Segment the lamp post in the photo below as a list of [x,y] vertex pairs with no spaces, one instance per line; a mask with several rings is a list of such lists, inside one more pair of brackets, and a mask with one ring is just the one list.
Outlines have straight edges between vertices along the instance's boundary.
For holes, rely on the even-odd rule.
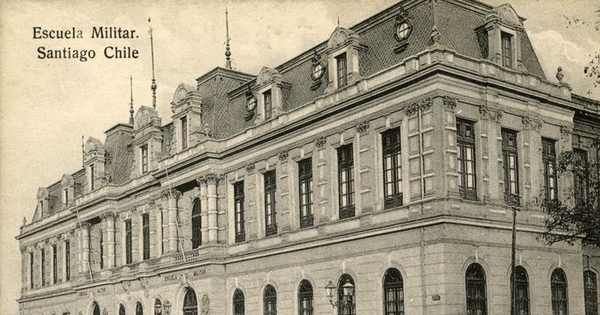
[[170,315],[171,305],[171,304],[168,300],[166,301],[165,302],[163,306],[164,312],[165,315]]
[[516,278],[516,222],[517,212],[520,211],[519,206],[519,200],[520,196],[515,194],[510,194],[510,203],[513,215],[512,222],[512,229],[511,264],[511,315],[517,315],[517,301]]
[[329,284],[325,286],[325,287],[329,300],[333,307],[344,307],[349,305],[353,306],[354,302],[352,299],[354,292],[354,285],[348,281],[342,286],[343,293],[343,297],[342,301],[332,301],[337,288],[330,279]]

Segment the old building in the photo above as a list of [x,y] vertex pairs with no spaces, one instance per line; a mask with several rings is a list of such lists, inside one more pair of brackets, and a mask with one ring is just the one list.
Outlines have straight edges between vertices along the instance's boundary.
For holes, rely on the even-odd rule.
[[539,207],[543,199],[567,198],[578,185],[569,174],[558,175],[555,170],[558,155],[574,148],[591,160],[598,159],[600,103],[572,94],[569,85],[546,78],[525,31],[522,20],[509,4],[495,7],[471,0],[405,0],[350,28],[337,27],[324,42],[278,66],[266,65],[257,76],[219,67],[197,78],[195,87],[182,82],[173,94],[172,115],[166,124],[154,108],[141,106],[130,124],[118,124],[106,131],[106,140],[88,139],[84,148],[84,168],[37,192],[38,203],[31,223],[21,227],[22,291],[19,301],[21,315],[192,314],[330,314],[334,309],[339,314],[510,314],[511,237],[513,207],[520,207],[517,225],[517,280],[519,314],[585,314],[597,314],[599,254],[566,244],[547,245],[538,239],[546,217]]

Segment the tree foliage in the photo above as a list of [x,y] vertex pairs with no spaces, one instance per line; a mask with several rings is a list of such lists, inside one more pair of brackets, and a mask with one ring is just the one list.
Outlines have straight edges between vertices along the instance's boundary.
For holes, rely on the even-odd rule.
[[584,245],[593,245],[600,248],[600,185],[598,173],[598,163],[589,163],[574,151],[565,151],[557,158],[557,171],[559,175],[564,174],[571,175],[575,182],[567,197],[563,200],[544,200],[541,207],[548,215],[545,226],[546,230],[541,236],[550,244],[563,241],[572,244],[581,239]]
[[570,188],[567,198],[563,200],[544,200],[541,207],[548,215],[545,224],[546,231],[541,236],[550,244],[565,241],[571,244],[581,239],[584,245],[593,245],[600,248],[600,195],[599,166],[597,162],[590,163],[575,151],[565,151],[557,158],[557,174],[571,174],[575,182]]

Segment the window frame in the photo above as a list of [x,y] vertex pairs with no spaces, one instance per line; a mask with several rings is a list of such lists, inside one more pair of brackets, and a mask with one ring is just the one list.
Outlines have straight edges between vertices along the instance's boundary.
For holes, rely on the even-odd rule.
[[245,236],[244,203],[245,198],[244,193],[244,184],[243,180],[233,184],[234,188],[234,216],[235,238],[235,243],[245,242]]
[[142,260],[146,260],[150,259],[150,239],[151,241],[150,234],[150,217],[149,213],[143,213],[142,216],[142,243],[143,241],[142,248],[143,252],[142,255]]
[[500,35],[501,46],[502,66],[509,68],[514,68],[514,41],[515,35],[501,30]]
[[[304,279],[299,283],[298,296],[298,307],[299,315],[313,315],[313,310],[314,310],[313,306],[314,294],[313,287],[309,280]],[[306,301],[308,303],[303,303]]]
[[40,250],[41,254],[41,260],[40,258],[41,266],[41,285],[42,287],[46,285],[45,280],[46,280],[45,273],[45,249],[43,248]]
[[395,128],[389,129],[381,133],[382,153],[383,181],[384,203],[384,208],[387,209],[404,205],[403,204],[403,187],[402,164],[401,134],[399,126]]
[[142,303],[138,301],[136,304],[136,315],[141,315],[145,314],[143,312],[143,307]]
[[29,271],[29,275],[30,279],[29,278],[30,289],[33,289],[34,287],[34,267],[35,263],[34,258],[34,252],[32,251],[30,252],[29,253],[29,267],[30,267]]
[[124,221],[125,225],[124,231],[125,239],[125,264],[127,265],[132,263],[133,262],[132,257],[132,224],[131,219],[128,219]]
[[312,161],[312,157],[311,157],[298,161],[298,167],[299,197],[299,201],[300,229],[314,226],[314,216],[312,207],[313,205],[313,182]]
[[[529,279],[527,271],[523,266],[516,266],[516,271],[517,275],[514,280],[517,291],[516,298],[516,314],[531,314],[530,307],[530,300]],[[522,308],[525,307],[525,309]]]
[[263,98],[264,120],[268,120],[272,118],[273,110],[273,94],[271,89],[269,89],[262,93],[263,97]]
[[71,272],[70,267],[70,240],[65,240],[65,281],[70,281]]
[[353,156],[354,152],[352,143],[346,145],[340,146],[337,150],[338,174],[338,185],[339,219],[343,219],[350,218],[355,216],[355,195],[354,160]]
[[[457,171],[459,175],[458,185],[460,197],[469,200],[477,200],[477,154],[476,156],[475,122],[460,118],[456,118],[457,148]],[[471,172],[469,172],[469,164],[471,167]],[[471,180],[472,184],[469,184],[469,179]]]
[[[507,204],[512,205],[519,205],[520,203],[519,193],[520,189],[519,176],[518,142],[518,132],[509,129],[501,128],[502,144],[502,161],[504,189],[504,199]],[[511,158],[514,158],[514,167],[510,167],[510,162]],[[515,190],[512,189],[511,183],[514,183]],[[509,138],[514,136],[514,141]],[[514,146],[511,144],[514,143]]]
[[53,277],[53,281],[52,279],[53,284],[56,284],[58,279],[58,274],[57,255],[57,244],[52,244],[52,255]]
[[[385,271],[384,278],[382,289],[383,289],[383,293],[384,315],[405,315],[404,301],[404,297],[403,278],[401,272],[396,268],[390,268]],[[393,297],[393,300],[388,298]]]
[[202,245],[202,230],[201,232],[202,226],[201,201],[199,198],[195,198],[192,204],[191,224],[192,232],[192,238],[191,236],[192,244],[192,248],[195,249]]
[[263,177],[264,183],[264,196],[265,230],[265,236],[277,235],[276,204],[276,174],[275,170],[271,170],[264,173]]
[[149,169],[148,168],[148,144],[143,144],[145,145],[140,146],[141,164],[141,173],[144,174],[148,173]]
[[181,139],[181,149],[184,150],[188,148],[188,121],[187,116],[180,117],[181,134],[180,133]]
[[[590,270],[585,270],[583,274],[584,282],[584,295],[585,315],[599,315],[598,298],[598,284],[597,275],[594,271]],[[589,279],[587,275],[591,275]]]
[[272,285],[267,285],[264,290],[263,293],[263,314],[266,315],[277,315],[277,293],[275,289]]
[[93,191],[95,188],[95,169],[94,164],[90,164],[89,166],[90,176],[90,191]]
[[245,296],[242,290],[238,289],[237,288],[234,292],[232,299],[232,309],[233,315],[245,315]]
[[340,88],[346,87],[348,84],[348,61],[346,52],[345,52],[335,56],[336,71],[337,79],[337,87]]
[[198,313],[198,302],[197,297],[195,292],[192,288],[188,288],[184,296],[183,303],[182,311],[183,315],[197,315]]
[[104,248],[104,241],[103,234],[101,229],[99,229],[99,257],[100,263],[99,261],[100,269],[104,269],[104,261],[103,257],[104,253],[103,254]]
[[[337,288],[337,294],[338,302],[342,303],[338,308],[338,315],[356,315],[356,298],[357,292],[355,282],[352,276],[346,273],[341,275],[338,281]],[[348,282],[354,286],[353,294],[349,297],[350,303],[346,303],[345,298],[343,294],[343,285]]]
[[[555,268],[552,273],[551,278],[551,299],[552,309],[553,315],[569,315],[568,283],[567,278],[564,271],[560,268]],[[559,293],[564,294],[564,298],[555,295]]]
[[481,265],[477,263],[471,263],[465,272],[466,315],[487,315],[487,284],[485,271]]
[[589,183],[588,176],[586,171],[589,167],[588,155],[588,151],[580,148],[573,149],[574,157],[576,164],[580,164],[584,168],[583,171],[577,169],[574,173],[574,196],[576,204],[579,204],[586,201],[589,194]]
[[551,139],[542,137],[542,156],[543,172],[544,194],[546,200],[558,200],[558,177],[556,167],[557,163],[556,156],[556,140]]

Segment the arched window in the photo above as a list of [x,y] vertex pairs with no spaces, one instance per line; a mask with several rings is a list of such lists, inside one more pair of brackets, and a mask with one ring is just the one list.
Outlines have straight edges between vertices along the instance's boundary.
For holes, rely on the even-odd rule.
[[307,280],[302,280],[299,286],[298,296],[299,308],[298,306],[299,311],[299,315],[313,315],[313,309],[312,305],[313,301],[313,289],[311,283]]
[[244,315],[245,313],[245,303],[244,294],[240,289],[236,289],[233,296],[233,314],[236,315]]
[[154,314],[157,315],[162,315],[162,304],[161,300],[157,298],[156,300],[155,298],[154,309]]
[[563,270],[557,267],[553,272],[551,276],[551,286],[552,308],[554,315],[568,315],[568,304],[567,285],[567,281],[566,276]]
[[271,285],[267,285],[265,288],[263,298],[264,311],[264,315],[276,315],[277,313],[277,294],[275,288]]
[[197,197],[193,202],[192,213],[192,248],[196,248],[200,246],[202,242],[201,227],[201,214],[200,201]]
[[101,314],[100,309],[97,303],[95,302],[94,302],[92,307],[93,309],[92,314],[95,315],[99,315]]
[[143,307],[141,303],[142,302],[137,302],[136,307],[136,315],[143,315]]
[[467,315],[483,315],[487,314],[486,299],[486,282],[485,273],[481,265],[474,263],[468,267],[465,275],[466,283],[466,293]]
[[[356,294],[356,289],[353,278],[347,274],[343,274],[340,278],[338,284],[338,301],[342,303],[340,305],[338,308],[338,315],[355,315],[355,307],[354,303]],[[354,291],[352,295],[348,296],[344,296],[344,291],[343,287],[346,283],[350,283],[354,287]]]
[[119,309],[119,315],[126,315],[126,311],[124,305],[122,304],[120,304]]
[[384,278],[384,282],[383,286],[385,315],[405,315],[403,301],[404,303],[403,288],[403,281],[401,273],[395,268],[391,268],[386,271]]
[[516,269],[515,286],[516,284],[516,315],[530,315],[529,304],[529,297],[528,278],[527,271],[521,266],[517,266]]
[[186,294],[184,298],[183,309],[183,314],[186,315],[196,315],[198,314],[197,305],[197,298],[194,290],[190,288],[188,288]]
[[585,315],[598,315],[598,298],[597,283],[597,279],[596,274],[592,271],[588,270],[584,272],[584,286],[585,308]]

